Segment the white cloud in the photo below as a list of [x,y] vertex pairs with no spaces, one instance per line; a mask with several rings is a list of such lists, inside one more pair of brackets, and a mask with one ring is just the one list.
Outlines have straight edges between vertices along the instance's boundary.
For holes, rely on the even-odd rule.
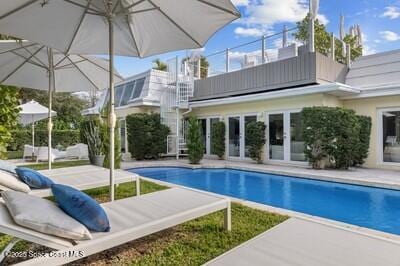
[[232,0],[232,3],[237,6],[248,6],[249,4],[249,0]]
[[387,17],[391,19],[393,19],[400,18],[400,9],[396,7],[392,6],[389,6],[385,8],[385,12],[382,15],[383,17]]
[[400,40],[400,35],[394,32],[390,31],[381,31],[380,34],[383,39],[387,41],[391,41],[391,42]]
[[[308,4],[308,0],[260,0],[256,2],[251,2],[248,6],[245,12],[245,17],[242,19],[242,23],[253,24],[260,24],[264,25],[271,26],[276,23],[289,22],[294,23],[299,21],[303,19],[307,14],[309,10]],[[324,15],[320,14],[318,17],[321,21],[327,23],[328,21]]]
[[242,37],[260,37],[266,33],[266,31],[262,29],[256,28],[249,28],[237,27],[234,31],[235,34]]

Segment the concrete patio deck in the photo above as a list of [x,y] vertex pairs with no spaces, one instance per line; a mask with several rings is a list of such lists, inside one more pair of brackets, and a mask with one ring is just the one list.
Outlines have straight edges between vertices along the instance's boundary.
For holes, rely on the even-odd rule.
[[258,164],[251,162],[244,162],[220,160],[203,159],[199,165],[192,165],[185,159],[180,160],[164,159],[166,160],[148,161],[142,161],[122,162],[122,168],[125,169],[141,167],[162,166],[173,166],[195,168],[229,168],[243,170],[255,171],[274,174],[293,176],[305,178],[314,179],[337,182],[360,185],[400,190],[400,171],[378,169],[360,168],[355,168],[348,170],[315,170],[308,167]]
[[366,235],[330,225],[313,221],[305,220],[297,218],[292,218],[284,222],[220,256],[205,264],[210,266],[225,265],[235,266],[250,265],[255,266],[260,265],[289,266],[295,265],[300,266],[334,266],[338,265],[347,266],[374,266],[379,265],[392,266],[396,266],[400,265],[400,244],[397,242]]

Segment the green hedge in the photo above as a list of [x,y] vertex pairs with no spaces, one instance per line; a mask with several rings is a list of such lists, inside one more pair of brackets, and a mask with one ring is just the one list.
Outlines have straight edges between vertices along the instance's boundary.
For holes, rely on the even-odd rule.
[[226,127],[224,122],[220,121],[213,124],[213,129],[211,133],[212,141],[212,149],[215,154],[220,158],[218,159],[223,159],[223,158],[225,154],[225,137]]
[[368,153],[370,133],[370,119],[358,117],[353,110],[337,107],[310,107],[302,109],[302,117],[303,133],[306,147],[305,152],[307,158],[314,168],[324,168],[331,167],[335,168],[346,169],[353,165],[360,164],[367,157]]
[[[52,130],[52,147],[57,147],[55,146],[60,145],[65,148],[69,146],[74,145],[80,142],[80,134],[79,130]],[[30,130],[13,130],[12,135],[13,139],[9,143],[7,149],[10,151],[20,151],[24,149],[24,145],[27,144],[32,145],[32,135]],[[48,134],[47,130],[35,130],[35,146],[48,146]]]
[[151,159],[155,159],[159,158],[161,154],[166,152],[167,142],[167,137],[170,131],[168,127],[162,124],[161,123],[160,114],[150,114],[140,113],[138,114],[133,114],[126,117],[127,132],[129,152],[131,153],[132,157],[138,160]]
[[257,121],[258,122],[254,121],[249,123],[246,125],[245,133],[246,143],[249,147],[249,154],[250,158],[254,160],[258,163],[262,163],[262,151],[264,146],[266,142],[265,134],[266,126],[263,122]]
[[187,138],[188,158],[190,163],[193,164],[197,164],[203,159],[204,155],[204,150],[203,135],[202,133],[200,121],[195,117],[190,117],[188,121],[187,134]]

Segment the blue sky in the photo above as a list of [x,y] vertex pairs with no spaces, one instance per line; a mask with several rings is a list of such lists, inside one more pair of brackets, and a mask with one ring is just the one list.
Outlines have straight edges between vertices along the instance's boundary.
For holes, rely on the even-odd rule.
[[[363,34],[365,54],[369,54],[396,49],[400,49],[400,0],[320,0],[319,18],[326,24],[328,31],[333,32],[338,36],[339,28],[339,20],[340,14],[344,15],[346,29],[355,24],[360,24]],[[236,5],[242,14],[242,18],[234,22],[222,29],[209,40],[202,53],[206,55],[223,50],[228,47],[233,47],[251,41],[258,39],[262,34],[271,34],[282,31],[283,25],[287,25],[290,28],[295,26],[295,22],[301,20],[307,12],[308,8],[308,0],[233,0],[232,2]],[[178,52],[164,54],[143,59],[124,57],[116,57],[116,66],[119,72],[125,77],[145,71],[152,67],[152,61],[158,58],[165,60],[169,59],[177,55],[183,57],[192,51],[180,51]],[[255,44],[252,48],[255,50],[259,47]],[[273,46],[277,44],[269,43]],[[269,45],[268,48],[274,48]]]

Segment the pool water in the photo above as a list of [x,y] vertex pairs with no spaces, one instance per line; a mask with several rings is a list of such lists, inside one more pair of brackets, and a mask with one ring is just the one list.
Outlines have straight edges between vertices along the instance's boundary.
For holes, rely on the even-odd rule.
[[195,169],[167,167],[152,167],[150,168],[137,168],[129,170],[142,176],[189,187],[203,190],[247,200],[317,216],[386,232],[400,235],[400,191],[362,186],[306,179],[301,178],[229,169]]

